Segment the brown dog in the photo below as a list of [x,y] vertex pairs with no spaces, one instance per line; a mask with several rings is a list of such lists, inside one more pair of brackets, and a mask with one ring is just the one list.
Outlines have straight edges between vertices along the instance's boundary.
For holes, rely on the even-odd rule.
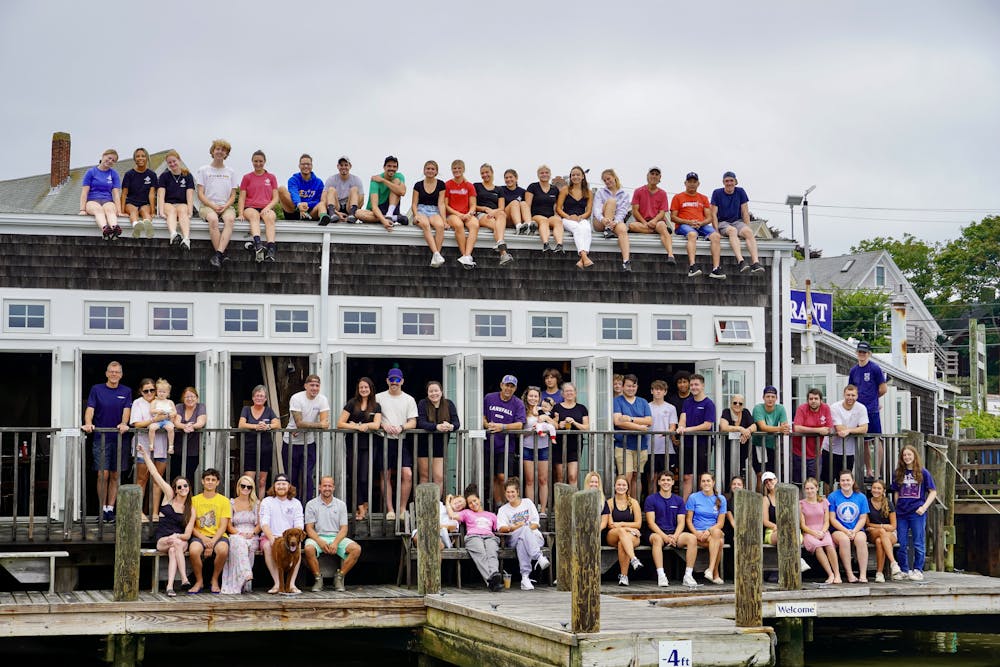
[[293,575],[300,561],[302,548],[307,536],[303,530],[298,528],[289,528],[280,537],[276,538],[272,547],[274,562],[279,574],[279,592],[289,594],[294,586]]

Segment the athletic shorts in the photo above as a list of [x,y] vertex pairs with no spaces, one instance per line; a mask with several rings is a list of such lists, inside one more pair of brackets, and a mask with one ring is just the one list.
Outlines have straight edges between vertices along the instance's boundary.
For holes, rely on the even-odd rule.
[[[336,554],[343,559],[347,557],[347,548],[356,542],[345,536],[337,545]],[[322,555],[325,553],[317,542],[311,538],[307,538],[305,542],[305,547],[312,545],[318,555]],[[318,533],[321,539],[328,543],[332,543],[336,538],[336,534],[330,534]]]

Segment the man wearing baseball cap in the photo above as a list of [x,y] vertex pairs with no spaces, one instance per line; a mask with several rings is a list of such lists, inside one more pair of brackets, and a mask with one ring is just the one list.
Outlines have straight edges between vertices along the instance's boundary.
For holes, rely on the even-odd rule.
[[[872,348],[868,342],[862,341],[857,344],[857,355],[858,363],[849,371],[848,382],[858,388],[858,402],[864,406],[868,412],[868,436],[876,436],[882,433],[880,418],[879,400],[887,391],[887,379],[881,367],[871,359]],[[876,437],[865,438],[864,457],[866,477],[881,476],[882,468],[881,463],[884,457],[884,446],[881,439]],[[875,469],[873,470],[869,442],[874,439],[878,451]]]
[[519,436],[506,432],[522,430],[526,419],[526,412],[524,404],[515,394],[518,382],[515,376],[508,374],[503,376],[500,383],[500,391],[487,394],[483,400],[483,427],[494,436],[484,443],[486,451],[485,462],[488,471],[492,471],[493,498],[497,506],[503,503],[504,483],[507,475],[515,475],[518,467]]
[[347,156],[341,156],[338,160],[338,172],[326,180],[322,204],[325,214],[320,217],[319,225],[325,226],[331,222],[357,222],[356,213],[364,200],[364,187],[360,178],[350,173],[351,161]]
[[756,405],[753,410],[752,415],[759,431],[770,435],[765,437],[763,446],[757,445],[754,449],[754,467],[757,471],[758,487],[760,487],[762,471],[767,470],[772,472],[776,470],[776,434],[787,434],[791,432],[791,427],[784,406],[777,402],[778,398],[778,392],[776,386],[770,385],[763,389],[763,402]]
[[658,234],[667,253],[667,264],[674,265],[676,261],[672,249],[672,228],[667,219],[669,208],[666,192],[658,188],[661,178],[661,169],[657,166],[651,166],[647,173],[647,183],[645,187],[635,188],[632,199],[632,211],[633,221],[628,224],[628,231],[634,233],[651,234]]
[[415,429],[418,412],[415,400],[412,396],[402,391],[404,380],[403,372],[397,366],[388,371],[387,380],[388,390],[376,394],[376,400],[382,411],[381,425],[388,442],[387,455],[389,460],[382,462],[382,444],[379,438],[374,441],[375,451],[375,459],[383,473],[380,477],[380,487],[387,504],[386,520],[396,520],[395,501],[392,492],[397,466],[401,467],[398,505],[401,514],[405,512],[412,485],[412,469],[413,465],[412,448],[403,431]]
[[[756,240],[750,225],[750,215],[748,205],[748,196],[743,188],[737,186],[737,180],[734,172],[728,171],[723,174],[723,187],[712,191],[711,206],[715,222],[721,235],[728,237],[730,244],[737,259],[737,265],[740,272],[751,271],[757,273],[765,271],[759,262]],[[751,265],[747,264],[740,249],[740,238],[744,239],[751,258]]]
[[713,220],[710,202],[706,197],[698,192],[699,179],[696,172],[688,172],[685,181],[685,191],[674,195],[670,205],[671,219],[675,226],[675,231],[678,235],[686,237],[689,266],[688,277],[696,277],[702,274],[701,268],[696,264],[696,242],[699,237],[707,238],[709,242],[713,268],[709,274],[710,279],[725,280],[726,274],[721,270],[720,261],[721,250],[720,243],[721,237],[712,224]]

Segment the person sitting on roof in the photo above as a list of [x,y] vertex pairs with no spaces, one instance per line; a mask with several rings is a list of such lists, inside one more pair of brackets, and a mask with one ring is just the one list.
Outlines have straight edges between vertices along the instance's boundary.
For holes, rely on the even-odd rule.
[[299,171],[288,178],[287,187],[279,187],[279,201],[282,208],[285,220],[316,220],[324,210],[322,204],[324,185],[324,181],[313,173],[313,162],[311,156],[305,153],[300,156],[299,163]]
[[113,168],[119,159],[116,149],[106,149],[102,155],[99,164],[90,168],[84,175],[81,194],[79,215],[93,215],[98,226],[105,240],[114,240],[123,233],[116,219],[124,213],[118,208],[121,200],[121,181],[119,175]]
[[[734,172],[728,170],[723,176],[723,188],[714,190],[711,199],[712,212],[720,234],[728,238],[737,261],[739,272],[751,271],[757,273],[765,271],[759,260],[756,240],[750,225],[750,215],[748,207],[748,197],[744,189],[736,186],[738,182]],[[740,249],[740,238],[744,238],[751,260],[751,265],[747,264]]]
[[365,223],[380,223],[390,232],[395,226],[408,224],[408,218],[399,211],[402,196],[406,194],[405,178],[398,170],[398,159],[390,155],[385,158],[382,173],[372,176],[369,186],[369,197],[365,208],[357,210],[355,214],[357,219]]

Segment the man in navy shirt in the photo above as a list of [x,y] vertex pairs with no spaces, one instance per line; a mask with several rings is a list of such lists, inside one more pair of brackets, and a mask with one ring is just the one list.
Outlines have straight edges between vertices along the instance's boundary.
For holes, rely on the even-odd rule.
[[96,384],[90,389],[82,429],[86,433],[93,433],[95,428],[117,428],[118,434],[103,432],[93,436],[93,469],[98,473],[96,486],[104,521],[113,521],[117,491],[121,458],[118,449],[120,439],[124,456],[128,455],[129,444],[118,436],[128,431],[132,399],[131,388],[121,384],[122,366],[118,361],[111,361],[106,368],[106,383]]
[[690,395],[685,401],[679,419],[677,433],[683,445],[683,458],[681,462],[681,472],[683,476],[683,494],[685,498],[691,493],[694,475],[707,471],[710,442],[708,437],[695,437],[684,434],[696,431],[714,431],[716,422],[716,408],[714,403],[704,392],[705,377],[696,373],[689,377]]
[[[711,199],[711,207],[719,233],[728,238],[738,263],[739,272],[751,271],[757,273],[765,270],[759,262],[757,246],[754,234],[750,226],[750,216],[748,206],[748,196],[743,188],[738,187],[735,172],[727,171],[723,176],[723,188],[714,190]],[[746,264],[740,249],[740,238],[744,239],[751,258],[751,265]]]
[[[886,377],[880,366],[871,360],[871,345],[863,340],[857,347],[858,364],[849,371],[849,384],[855,385],[858,390],[858,401],[868,410],[868,435],[880,435],[882,431],[880,419],[879,400],[887,391]],[[865,438],[864,458],[867,477],[882,476],[881,463],[884,458],[884,446],[880,437]],[[869,443],[873,440],[878,450],[876,468],[873,472]]]
[[647,497],[643,507],[647,525],[650,531],[649,539],[652,551],[652,555],[657,574],[658,586],[668,586],[669,582],[663,568],[663,548],[682,547],[686,548],[686,572],[684,581],[685,585],[696,585],[693,579],[693,570],[697,554],[697,541],[693,534],[684,530],[686,511],[685,504],[682,498],[672,493],[674,478],[670,471],[658,471],[657,478],[658,492]]
[[307,154],[300,155],[299,167],[300,171],[292,175],[288,180],[288,187],[279,187],[279,200],[284,213],[284,220],[309,220],[318,219],[322,211],[321,203],[324,187],[324,181],[312,172],[313,164],[311,156]]

